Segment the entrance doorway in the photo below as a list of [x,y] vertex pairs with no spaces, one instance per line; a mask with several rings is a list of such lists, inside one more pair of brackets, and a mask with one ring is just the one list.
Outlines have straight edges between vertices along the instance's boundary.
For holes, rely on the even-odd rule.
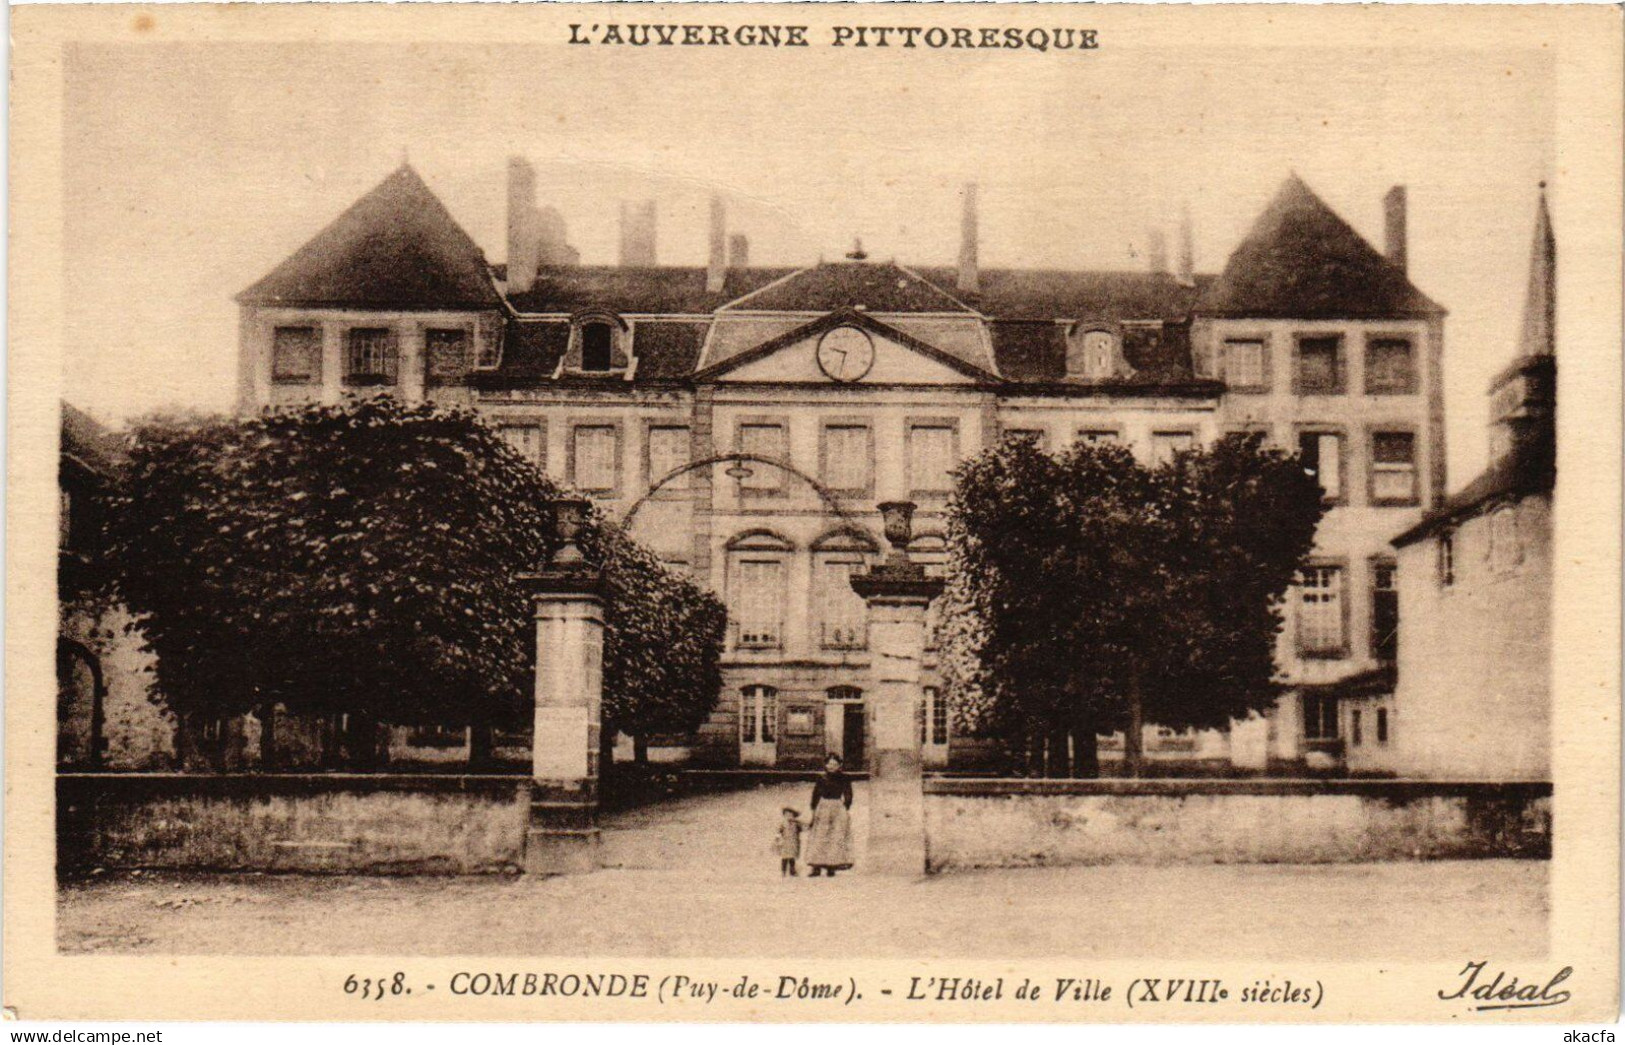
[[848,771],[862,771],[866,765],[866,710],[861,689],[849,686],[837,686],[825,691],[828,701],[826,714],[828,751],[839,753]]

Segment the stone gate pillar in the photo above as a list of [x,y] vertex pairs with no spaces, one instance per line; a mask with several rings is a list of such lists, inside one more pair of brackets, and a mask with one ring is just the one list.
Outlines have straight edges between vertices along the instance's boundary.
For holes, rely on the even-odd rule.
[[867,602],[871,666],[870,705],[873,718],[874,752],[871,771],[869,865],[874,873],[913,876],[925,871],[920,718],[923,708],[922,668],[927,606],[943,589],[943,581],[926,576],[922,567],[908,559],[906,548],[912,536],[913,502],[889,502],[879,505],[891,550],[882,564],[852,578],[853,589]]
[[567,498],[554,503],[560,545],[543,571],[524,578],[534,598],[536,655],[533,732],[533,776],[525,854],[526,871],[541,874],[582,873],[598,869],[600,836],[597,820],[602,687],[603,611],[600,574],[587,564],[575,540],[589,502]]

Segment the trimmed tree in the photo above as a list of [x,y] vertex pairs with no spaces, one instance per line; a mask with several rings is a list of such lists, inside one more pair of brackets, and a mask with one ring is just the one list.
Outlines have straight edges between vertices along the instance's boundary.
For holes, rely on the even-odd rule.
[[1030,772],[1097,776],[1096,735],[1124,731],[1128,772],[1138,773],[1140,728],[1148,722],[1177,729],[1216,728],[1268,708],[1278,696],[1273,655],[1282,623],[1281,600],[1308,556],[1323,508],[1318,485],[1293,456],[1263,448],[1258,437],[1231,436],[1154,468],[1141,466],[1123,446],[1079,443],[1057,457],[1046,455],[1029,440],[1009,440],[961,467],[950,512],[951,579],[945,599],[944,667],[960,728],[1000,738]]
[[[361,721],[473,726],[476,737],[528,720],[535,656],[533,608],[520,576],[549,560],[555,539],[548,504],[560,490],[470,412],[377,397],[266,413],[253,419],[156,420],[137,427],[117,508],[108,527],[118,586],[157,658],[157,687],[180,720],[180,747],[193,751],[195,722],[285,705],[292,712],[353,715]],[[709,711],[718,691],[704,692],[722,645],[686,630],[722,610],[714,598],[675,577],[596,517],[581,534],[587,558],[606,567],[606,663],[606,707],[613,707],[622,728],[637,727],[648,695],[662,685],[694,717]],[[638,645],[652,638],[685,650],[681,664],[650,683]],[[347,755],[362,765],[377,756],[365,743]],[[664,724],[671,710],[655,700],[651,714]],[[651,616],[648,601],[678,606]]]

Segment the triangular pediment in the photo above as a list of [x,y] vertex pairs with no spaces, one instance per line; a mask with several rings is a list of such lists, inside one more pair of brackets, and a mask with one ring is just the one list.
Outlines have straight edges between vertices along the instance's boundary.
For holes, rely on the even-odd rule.
[[871,316],[844,308],[770,339],[753,348],[701,370],[696,378],[735,382],[766,382],[775,383],[961,385],[997,381],[996,375]]

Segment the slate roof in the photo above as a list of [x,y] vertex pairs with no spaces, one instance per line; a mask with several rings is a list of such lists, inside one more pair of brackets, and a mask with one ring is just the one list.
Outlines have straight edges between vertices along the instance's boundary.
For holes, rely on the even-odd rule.
[[1442,314],[1444,310],[1414,287],[1405,274],[1333,212],[1299,177],[1290,176],[1230,258],[1220,276],[1205,287],[1194,307],[1196,314],[1252,318],[1353,319],[1413,318]]
[[[1146,272],[982,268],[979,275],[980,293],[962,296],[965,301],[992,318],[1009,320],[1074,319],[1182,319],[1188,315],[1200,292],[1216,277],[1209,275],[1195,275],[1194,286],[1179,283],[1171,274]],[[928,267],[913,270],[940,286],[956,287],[957,271],[951,267]]]
[[990,327],[998,372],[1007,380],[1018,384],[1041,385],[1072,390],[1097,389],[1103,392],[1154,391],[1214,396],[1223,390],[1219,383],[1195,378],[1191,368],[1188,323],[1168,323],[1159,331],[1131,327],[1124,329],[1123,354],[1134,371],[1130,376],[1090,382],[1066,375],[1067,344],[1064,326],[1050,321],[995,322]]
[[531,290],[510,293],[507,300],[520,313],[573,313],[586,308],[607,308],[622,314],[708,314],[729,302],[796,271],[790,267],[730,269],[721,292],[707,292],[707,268],[700,266],[627,267],[595,265],[591,266],[553,266],[541,268]]
[[410,165],[402,165],[270,273],[237,296],[239,303],[266,305],[325,305],[407,310],[499,308],[501,303],[482,252]]
[[121,465],[124,459],[124,449],[120,438],[85,412],[65,401],[61,405],[60,453],[75,460],[88,471],[103,478],[110,477]]
[[943,288],[892,262],[821,262],[731,303],[729,308],[750,311],[794,311],[827,312],[848,307],[878,313],[967,313],[971,310]]
[[636,377],[640,379],[661,380],[685,379],[692,376],[710,325],[704,322],[664,322],[640,320],[634,326],[633,350],[637,358]]

